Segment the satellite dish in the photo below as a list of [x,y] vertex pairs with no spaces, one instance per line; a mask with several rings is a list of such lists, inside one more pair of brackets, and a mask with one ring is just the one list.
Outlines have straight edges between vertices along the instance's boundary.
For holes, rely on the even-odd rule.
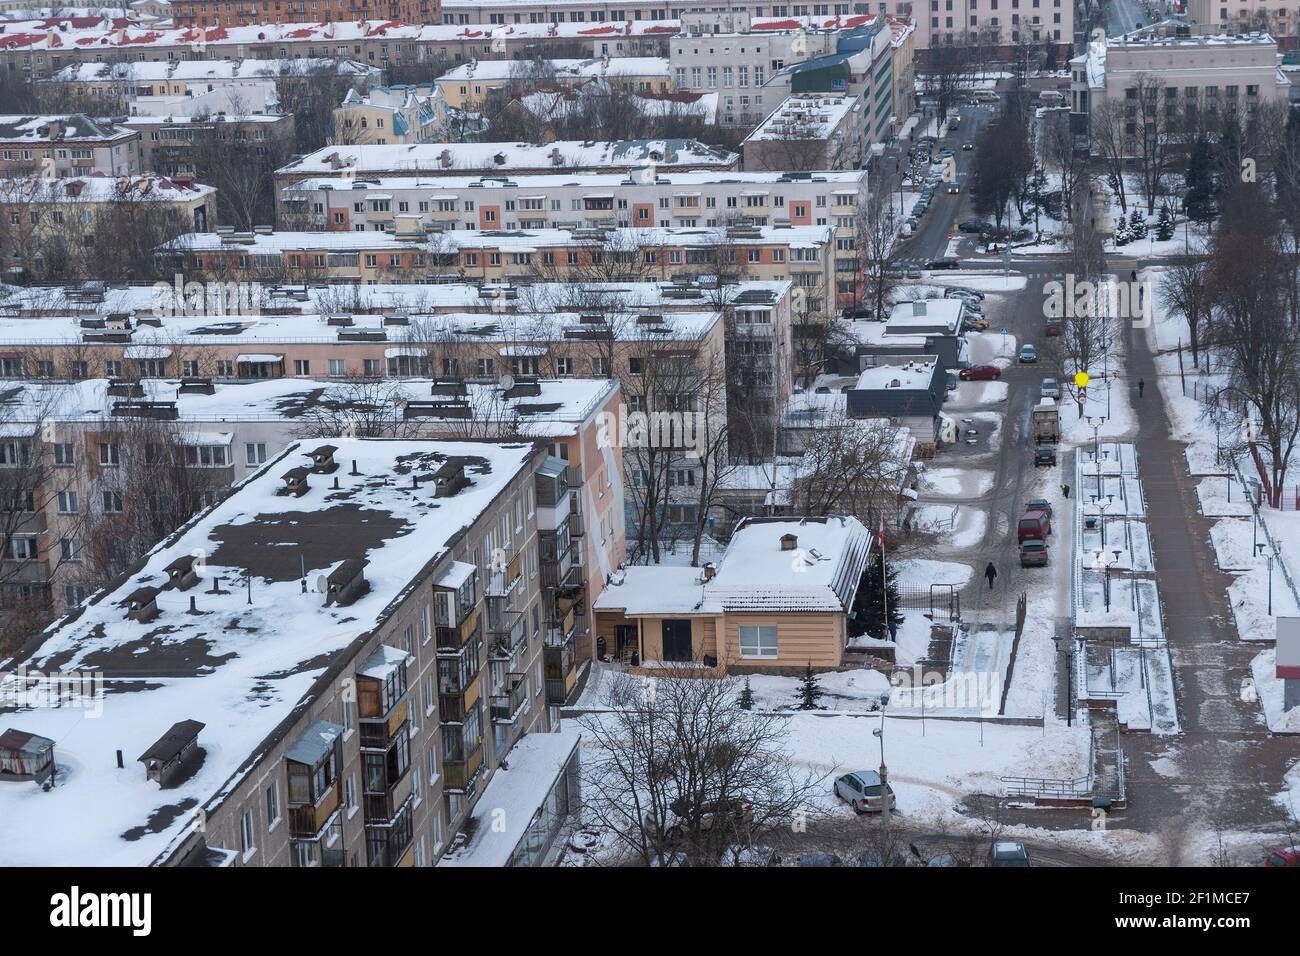
[[323,594],[328,591],[328,580],[327,576],[322,574],[317,577],[316,584],[316,591]]
[[515,381],[514,376],[509,373],[503,373],[500,377],[499,382],[501,389],[508,390],[514,387]]

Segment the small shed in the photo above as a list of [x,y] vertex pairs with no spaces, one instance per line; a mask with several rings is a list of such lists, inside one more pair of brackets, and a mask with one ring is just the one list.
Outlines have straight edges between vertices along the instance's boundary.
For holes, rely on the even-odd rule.
[[368,563],[365,559],[344,559],[324,580],[325,605],[348,606],[368,590],[368,584],[364,575],[364,570]]
[[54,740],[11,728],[0,734],[0,782],[33,780],[40,783],[52,776],[54,771]]
[[282,480],[286,483],[282,493],[300,497],[307,493],[309,487],[307,479],[312,470],[305,467],[296,467],[282,474]]
[[326,444],[319,447],[308,453],[312,461],[312,472],[318,474],[329,474],[336,470],[338,466],[334,459],[334,454],[338,450],[336,446]]
[[168,585],[178,590],[185,590],[197,583],[199,579],[197,571],[198,565],[198,558],[193,555],[185,555],[168,564],[165,569],[168,576]]
[[147,623],[157,617],[159,613],[156,599],[160,589],[152,586],[146,586],[137,589],[127,596],[121,604],[127,608],[127,618],[141,623]]
[[158,782],[165,789],[176,782],[186,768],[198,755],[198,735],[206,724],[190,719],[176,723],[161,737],[150,746],[137,760],[145,764],[148,779]]

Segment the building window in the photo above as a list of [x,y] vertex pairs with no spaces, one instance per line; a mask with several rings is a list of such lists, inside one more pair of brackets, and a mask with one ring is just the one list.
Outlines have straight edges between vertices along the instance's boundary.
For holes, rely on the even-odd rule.
[[266,801],[267,823],[268,829],[274,827],[276,823],[280,820],[280,814],[278,792],[278,781],[273,780],[265,791]]
[[240,819],[240,847],[245,859],[251,856],[255,849],[253,810],[245,810]]
[[774,659],[778,657],[777,626],[739,626],[739,633],[740,654],[742,658],[757,658]]
[[267,459],[267,448],[265,443],[246,443],[246,464],[251,467],[260,465],[265,463]]

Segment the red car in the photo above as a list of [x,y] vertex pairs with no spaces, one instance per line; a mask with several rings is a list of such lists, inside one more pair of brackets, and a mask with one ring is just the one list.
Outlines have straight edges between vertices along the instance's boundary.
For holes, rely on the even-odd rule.
[[1270,852],[1263,863],[1265,867],[1300,867],[1300,845],[1286,848],[1280,848]]
[[978,380],[995,380],[1000,378],[1001,370],[995,366],[987,365],[976,365],[961,370],[958,375],[960,379],[965,381]]

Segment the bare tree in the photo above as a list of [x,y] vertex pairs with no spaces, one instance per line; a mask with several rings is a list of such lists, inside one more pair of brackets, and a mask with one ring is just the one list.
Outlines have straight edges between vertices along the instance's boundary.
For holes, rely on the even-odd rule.
[[1166,308],[1183,315],[1187,325],[1193,364],[1198,366],[1203,337],[1211,317],[1211,293],[1208,287],[1209,262],[1202,253],[1184,255],[1172,260],[1162,275],[1160,290],[1162,303]]
[[592,744],[583,765],[585,809],[613,836],[620,848],[645,865],[716,866],[730,846],[754,846],[801,814],[810,815],[828,776],[799,769],[786,747],[787,717],[739,707],[739,678],[700,679],[694,670],[665,668],[649,684],[629,675],[615,675],[607,695],[608,712],[582,719]]

